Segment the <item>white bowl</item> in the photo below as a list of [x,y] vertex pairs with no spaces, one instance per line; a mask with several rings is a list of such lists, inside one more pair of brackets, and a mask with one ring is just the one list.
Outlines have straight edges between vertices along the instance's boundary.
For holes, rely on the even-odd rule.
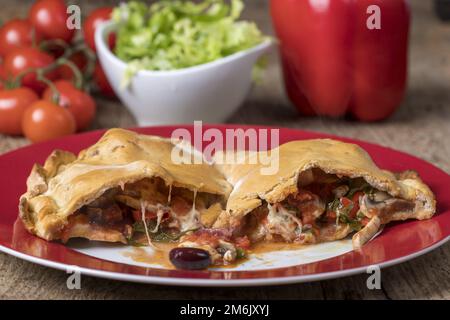
[[127,64],[114,55],[108,47],[106,40],[109,34],[116,29],[116,23],[108,22],[98,26],[95,36],[97,52],[100,62],[109,81],[116,94],[132,113],[140,126],[168,124],[190,123],[196,120],[215,123],[224,121],[235,112],[245,99],[251,86],[252,80],[252,69],[257,59],[272,46],[272,40],[267,40],[254,47],[212,62],[184,69],[169,71],[139,71],[133,78],[128,88],[122,88],[121,84]]

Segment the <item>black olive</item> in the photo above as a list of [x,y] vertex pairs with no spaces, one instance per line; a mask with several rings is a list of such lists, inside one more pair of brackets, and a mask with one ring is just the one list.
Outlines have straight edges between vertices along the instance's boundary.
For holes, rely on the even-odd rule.
[[209,252],[205,250],[196,248],[175,248],[170,251],[169,256],[170,260],[175,267],[179,269],[197,270],[206,269],[211,263],[211,258]]

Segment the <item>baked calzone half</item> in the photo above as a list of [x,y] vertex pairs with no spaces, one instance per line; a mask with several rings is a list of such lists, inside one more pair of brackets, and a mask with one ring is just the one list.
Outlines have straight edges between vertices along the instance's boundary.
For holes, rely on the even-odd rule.
[[217,166],[234,188],[228,199],[226,210],[219,217],[213,227],[230,229],[236,237],[246,236],[253,243],[264,241],[276,241],[309,244],[337,240],[352,234],[353,246],[359,248],[376,234],[382,226],[392,221],[410,219],[428,219],[435,213],[436,205],[434,195],[414,171],[395,173],[379,169],[365,151],[357,145],[326,139],[289,142],[271,151],[273,159],[279,159],[279,170],[274,175],[263,175],[259,165],[249,159],[258,157],[258,153],[239,152],[231,155],[222,153],[216,154],[219,163],[223,163],[224,157],[240,158],[241,165],[223,165]]
[[[223,248],[231,248],[235,254],[235,246],[225,240],[231,241],[224,230],[210,230],[211,226],[224,207],[232,187],[215,168],[206,162],[199,164],[176,164],[172,161],[171,156],[174,146],[170,139],[153,136],[142,135],[122,129],[111,129],[96,144],[83,151],[77,156],[69,152],[55,151],[50,155],[43,166],[36,163],[27,181],[27,191],[20,199],[20,217],[28,231],[46,240],[60,240],[65,243],[72,238],[86,238],[92,240],[138,245],[151,245],[155,242],[173,242],[178,243],[183,236],[190,235],[191,240],[184,245],[209,249],[213,264],[222,264],[224,255],[228,252]],[[209,240],[206,247],[204,240],[197,244],[196,239],[205,239]],[[203,157],[200,153],[193,152],[191,157]],[[227,253],[228,260],[236,255]],[[190,148],[185,148],[185,152],[189,152]],[[192,234],[197,232],[194,240]],[[224,240],[219,243],[218,237]]]

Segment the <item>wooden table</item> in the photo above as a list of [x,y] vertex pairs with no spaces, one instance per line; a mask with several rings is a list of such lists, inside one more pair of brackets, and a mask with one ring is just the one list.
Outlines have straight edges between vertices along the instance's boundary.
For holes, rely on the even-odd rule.
[[[319,118],[311,119],[299,117],[284,95],[276,53],[271,56],[270,64],[263,82],[254,88],[243,107],[230,119],[229,123],[262,124],[313,130],[362,139],[408,152],[431,162],[446,171],[450,172],[450,25],[439,22],[432,13],[432,1],[412,0],[413,24],[411,39],[409,92],[400,110],[387,122],[368,124]],[[35,265],[0,253],[0,298],[51,299],[106,299],[128,298],[195,299],[214,298],[231,299],[270,298],[287,299],[450,299],[450,243],[440,248],[412,261],[382,270],[382,290],[370,290],[366,289],[367,274],[320,282],[265,288],[214,289],[202,288],[180,288],[126,283],[87,277],[82,277],[82,290],[69,291],[66,287],[66,273]],[[134,120],[120,103],[98,98],[99,113],[93,128],[125,127],[134,125]],[[257,21],[265,32],[272,33],[269,19],[267,1],[248,1],[246,16]],[[24,15],[31,1],[23,1],[3,0],[0,12],[0,19],[5,20],[13,16]],[[25,139],[0,136],[0,153],[28,144]],[[110,3],[110,1],[81,1],[71,1],[80,4],[83,12],[88,12],[92,6]]]

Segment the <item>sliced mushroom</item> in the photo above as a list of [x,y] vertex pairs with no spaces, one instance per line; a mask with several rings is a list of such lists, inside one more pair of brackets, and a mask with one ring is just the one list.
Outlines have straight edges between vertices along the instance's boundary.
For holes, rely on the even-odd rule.
[[[363,214],[371,219],[375,215],[382,217],[391,215],[397,212],[409,212],[413,210],[416,205],[412,202],[407,200],[396,198],[389,198],[382,201],[373,201],[369,195],[364,195],[360,201],[360,209]],[[382,198],[380,196],[378,199]]]
[[381,191],[377,191],[373,193],[368,195],[370,199],[376,202],[380,202],[385,201],[391,198],[392,198],[387,192]]
[[225,263],[229,263],[233,262],[236,258],[237,254],[237,251],[234,245],[231,243],[221,240],[219,240],[220,248],[222,248],[223,251],[225,251],[223,255],[223,259]]
[[337,198],[341,198],[347,194],[349,190],[349,187],[346,185],[342,185],[337,187],[332,191],[336,199]]

